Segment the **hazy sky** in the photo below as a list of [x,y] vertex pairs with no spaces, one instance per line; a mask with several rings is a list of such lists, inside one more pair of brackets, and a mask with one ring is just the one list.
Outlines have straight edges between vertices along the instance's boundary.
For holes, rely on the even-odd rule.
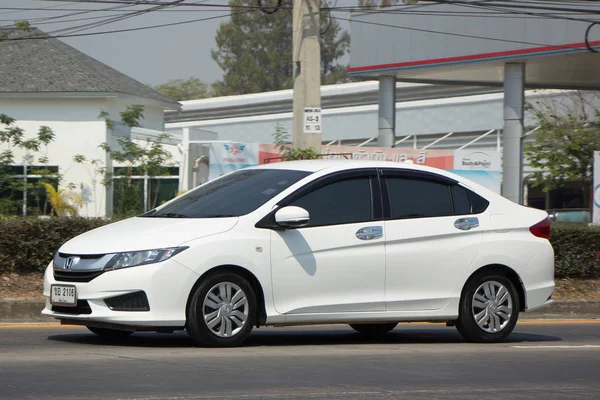
[[[213,82],[221,77],[221,70],[211,58],[210,51],[215,45],[214,37],[219,24],[228,21],[227,17],[154,29],[102,35],[67,38],[60,39],[68,44],[106,64],[144,83],[154,85],[165,82],[171,79],[197,77],[207,82]],[[106,19],[149,8],[126,5],[96,4],[84,4],[73,2],[30,0],[0,0],[0,26],[10,25],[16,20],[24,19],[29,20],[31,24],[48,33],[52,33],[65,28],[100,22]],[[230,12],[228,8],[218,9],[211,7],[175,7],[173,11],[156,11],[79,32],[83,33],[135,28],[226,15]],[[211,0],[209,4],[227,4],[228,0]],[[90,11],[116,7],[123,8],[104,12]],[[200,3],[207,1],[185,0],[189,2]],[[10,7],[36,10],[14,10]],[[89,17],[103,17],[95,19]]]

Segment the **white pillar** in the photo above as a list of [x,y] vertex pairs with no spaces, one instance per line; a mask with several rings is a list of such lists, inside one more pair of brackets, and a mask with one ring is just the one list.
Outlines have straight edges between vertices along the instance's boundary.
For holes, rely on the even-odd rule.
[[503,156],[503,196],[512,201],[521,204],[523,203],[522,168],[522,149],[524,105],[525,64],[519,63],[506,63],[504,71],[504,103]]
[[396,112],[395,108],[396,102],[396,79],[392,76],[381,76],[379,79],[379,91],[378,126],[378,147],[394,147],[395,139],[395,120]]

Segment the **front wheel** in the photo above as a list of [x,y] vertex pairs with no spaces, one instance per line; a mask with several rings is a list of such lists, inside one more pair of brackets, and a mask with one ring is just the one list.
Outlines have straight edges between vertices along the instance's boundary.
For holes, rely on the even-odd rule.
[[221,273],[208,278],[198,287],[193,295],[188,311],[186,328],[190,336],[199,344],[210,347],[229,347],[241,345],[251,333],[256,317],[256,304],[255,295],[250,284],[243,278],[233,273]]
[[516,324],[520,308],[519,297],[514,285],[506,276],[498,274],[482,275],[473,278],[468,282],[460,302],[459,317],[456,323],[457,331],[468,341],[484,343],[489,342],[501,342],[512,332]]
[[377,337],[382,336],[394,329],[397,325],[397,323],[381,323],[377,324],[349,324],[352,328],[363,335],[371,337]]
[[110,339],[121,339],[127,337],[133,333],[132,331],[128,331],[112,329],[94,327],[88,326],[87,328],[92,332],[103,338]]

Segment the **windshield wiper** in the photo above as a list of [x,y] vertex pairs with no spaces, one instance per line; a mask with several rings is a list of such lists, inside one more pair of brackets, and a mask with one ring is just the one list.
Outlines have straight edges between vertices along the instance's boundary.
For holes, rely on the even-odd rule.
[[165,213],[163,214],[157,214],[147,215],[147,217],[164,218],[191,218],[188,216],[183,214],[175,213]]

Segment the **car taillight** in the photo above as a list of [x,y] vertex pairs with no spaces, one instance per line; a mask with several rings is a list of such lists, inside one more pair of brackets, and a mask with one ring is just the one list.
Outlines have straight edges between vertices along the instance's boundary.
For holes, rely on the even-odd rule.
[[551,227],[550,220],[549,218],[545,218],[545,219],[538,223],[530,227],[530,231],[533,235],[537,237],[546,239],[550,239]]

